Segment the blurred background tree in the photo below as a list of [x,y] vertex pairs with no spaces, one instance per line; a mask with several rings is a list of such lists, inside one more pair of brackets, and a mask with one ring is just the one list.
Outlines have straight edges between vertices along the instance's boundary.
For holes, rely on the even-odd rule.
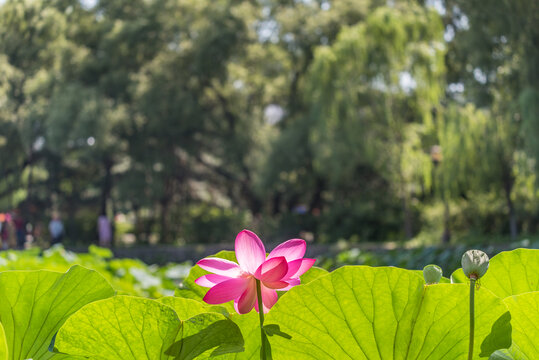
[[0,213],[18,208],[29,225],[44,224],[56,210],[64,216],[69,243],[96,242],[96,221],[101,214],[115,220],[118,246],[134,240],[139,243],[203,243],[231,241],[240,227],[262,230],[268,238],[302,236],[324,243],[345,239],[353,242],[410,240],[423,244],[454,241],[471,236],[527,236],[539,233],[539,88],[538,3],[528,0],[497,3],[462,0],[403,1],[338,0],[150,0],[0,0]]

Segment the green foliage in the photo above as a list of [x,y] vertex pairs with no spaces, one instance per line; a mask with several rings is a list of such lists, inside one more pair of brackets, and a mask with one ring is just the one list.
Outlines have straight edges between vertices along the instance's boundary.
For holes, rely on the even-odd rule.
[[[534,340],[539,334],[537,327],[530,324],[535,324],[539,318],[538,296],[539,290],[537,278],[539,259],[539,250],[518,249],[507,252],[503,252],[493,257],[490,261],[490,267],[488,272],[480,281],[481,286],[487,288],[503,300],[511,314],[511,321],[513,329],[512,344],[509,350],[497,351],[492,359],[528,359],[539,353]],[[466,278],[461,269],[457,269],[451,276],[452,283],[466,282]]]
[[[480,283],[488,288],[496,295],[503,298],[528,292],[539,291],[539,283],[534,278],[535,274],[539,273],[539,251],[530,249],[517,249],[515,250],[501,253],[493,257],[490,261],[490,267],[492,267],[480,281]],[[461,269],[457,269],[451,276],[452,283],[461,283],[466,282],[466,278]]]
[[[316,50],[306,78],[305,97],[308,108],[307,113],[284,129],[269,160],[270,172],[263,182],[274,189],[285,188],[310,205],[310,209],[324,205],[326,209],[325,216],[317,220],[326,225],[315,229],[336,238],[357,235],[362,239],[393,238],[402,228],[400,202],[404,202],[407,216],[411,216],[409,199],[413,189],[418,188],[426,176],[430,179],[431,161],[421,142],[431,125],[431,108],[437,106],[441,93],[444,50],[442,24],[435,12],[410,5],[406,7],[380,7],[367,16],[365,21],[348,28],[343,28],[331,46],[319,46]],[[409,84],[403,85],[403,77],[409,78]],[[327,196],[317,193],[328,189]],[[282,156],[286,149],[292,156]],[[386,193],[382,198],[373,194]]]
[[211,305],[207,305],[202,302],[186,298],[169,296],[160,298],[157,301],[166,305],[174,309],[176,313],[181,320],[186,320],[197,315],[204,313],[213,312],[228,316],[229,315],[225,308],[221,306]]
[[[477,0],[443,0],[435,11],[429,2],[362,0],[316,1],[177,1],[173,0],[96,2],[93,7],[81,1],[8,0],[0,4],[0,212],[19,207],[25,219],[41,229],[55,210],[64,216],[67,242],[94,242],[97,216],[104,212],[111,217],[121,211],[130,222],[116,233],[120,241],[126,229],[141,243],[220,242],[237,224],[276,228],[287,236],[303,231],[313,232],[320,241],[332,242],[344,237],[370,241],[425,237],[443,229],[445,236],[459,232],[509,234],[537,233],[538,195],[537,90],[536,2],[529,0],[485,4]],[[49,238],[36,232],[38,243],[45,243]],[[282,236],[277,230],[268,236]],[[434,216],[441,206],[443,214]]]
[[174,311],[170,308],[152,300],[122,296],[118,296],[109,299],[93,303],[83,308],[67,321],[57,333],[54,344],[55,350],[64,353],[89,357],[103,358],[136,359],[136,356],[149,359],[161,359],[166,357],[163,352],[172,346],[180,326],[180,321]]
[[519,98],[519,106],[521,110],[523,123],[522,130],[526,149],[531,158],[534,158],[536,162],[535,167],[539,167],[537,164],[539,157],[539,142],[536,136],[532,135],[539,133],[539,109],[539,90],[536,88],[525,88],[522,92]]
[[539,244],[536,239],[526,239],[515,242],[509,242],[507,237],[496,238],[488,237],[483,239],[479,238],[465,238],[461,241],[468,245],[446,246],[448,247],[434,246],[421,246],[405,247],[389,245],[387,248],[381,247],[370,248],[369,246],[362,247],[360,244],[358,247],[353,246],[348,250],[342,250],[335,255],[319,256],[318,261],[319,266],[329,270],[333,270],[339,267],[347,265],[392,266],[418,270],[423,268],[425,264],[433,263],[438,265],[443,269],[445,276],[450,277],[454,269],[461,267],[461,256],[468,248],[472,247],[482,249],[489,255],[497,254],[508,249],[515,249],[523,247],[528,247],[534,249],[538,248]]
[[[227,303],[222,306],[204,304],[201,300],[202,294],[190,280],[204,273],[195,266],[185,282],[193,288],[179,290],[176,297],[165,297],[155,300],[123,295],[116,296],[106,280],[93,271],[76,265],[64,274],[48,271],[0,271],[0,290],[6,301],[0,302],[0,359],[50,358],[141,359],[203,359],[213,357],[224,359],[258,359],[260,355],[260,339],[258,314],[254,311],[244,315],[236,314]],[[390,267],[346,266],[329,273],[315,267],[306,273],[301,284],[284,293],[267,315],[264,326],[273,359],[308,358],[316,359],[339,358],[421,359],[426,358],[462,358],[467,352],[468,322],[468,284],[441,284],[425,285],[420,272]],[[490,267],[476,291],[476,315],[474,359],[534,359],[538,353],[535,340],[539,334],[535,325],[539,318],[539,302],[536,281],[537,250],[520,249],[493,256]],[[222,252],[214,256],[234,260],[234,252]],[[92,252],[108,257],[108,252],[93,248]],[[519,277],[509,275],[514,268]]]
[[505,298],[504,302],[511,313],[513,330],[512,337],[513,341],[509,352],[514,359],[532,359],[535,355],[539,354],[539,349],[537,346],[537,339],[539,335],[539,329],[536,327],[539,322],[539,290]]
[[[215,355],[242,350],[243,342],[240,331],[234,323],[221,314],[213,313],[195,313],[184,321],[180,320],[173,308],[153,300],[124,296],[118,296],[95,302],[81,309],[64,324],[58,332],[53,346],[57,352],[100,359],[182,359],[205,358],[211,354]],[[185,316],[186,311],[182,306],[181,298],[174,304],[168,299],[168,303],[180,308]]]
[[[267,317],[267,322],[279,324],[282,331],[293,338],[273,337],[272,352],[283,358],[306,356],[316,359],[332,357],[356,359],[383,358],[391,359],[461,357],[467,353],[467,286],[446,284],[425,286],[421,278],[414,273],[399,269],[390,268],[344,267],[303,287],[294,289],[281,299]],[[497,332],[491,327],[507,310],[500,299],[494,296],[487,290],[478,292],[478,301],[483,305],[476,330],[476,342],[481,345],[487,337],[495,337],[494,347],[476,348],[474,358],[489,356],[495,350],[511,344],[510,335],[505,331]],[[313,330],[304,332],[305,327]]]
[[8,347],[7,340],[5,336],[5,332],[2,324],[0,321],[0,359],[3,360],[8,360]]
[[250,313],[242,315],[236,314],[231,314],[231,319],[240,327],[245,343],[245,348],[244,352],[233,354],[229,354],[223,357],[223,359],[232,360],[243,360],[250,359],[255,360],[260,359],[260,349],[261,345],[260,332],[260,327],[258,315],[255,311],[251,311]]
[[0,253],[0,271],[11,270],[32,270],[45,269],[55,271],[64,272],[76,264],[98,271],[112,286],[118,293],[141,296],[160,297],[164,295],[171,295],[179,282],[189,272],[190,264],[170,264],[159,268],[155,266],[149,266],[139,260],[111,258],[112,254],[110,250],[90,245],[89,253],[74,253],[57,246],[40,253],[39,249],[20,251],[9,251]]
[[3,300],[0,304],[0,322],[2,323],[8,348],[8,359],[26,359],[31,358],[48,359],[54,355],[47,350],[54,335],[60,327],[72,314],[85,305],[94,301],[112,296],[114,291],[103,277],[96,272],[78,266],[74,266],[64,274],[44,270],[36,271],[12,271],[0,273],[0,290]]
[[226,209],[204,205],[188,207],[181,217],[181,222],[183,238],[186,243],[217,243],[225,241],[227,239],[233,239],[237,232],[236,229],[241,228],[246,221],[246,214],[242,212],[237,212],[231,209]]

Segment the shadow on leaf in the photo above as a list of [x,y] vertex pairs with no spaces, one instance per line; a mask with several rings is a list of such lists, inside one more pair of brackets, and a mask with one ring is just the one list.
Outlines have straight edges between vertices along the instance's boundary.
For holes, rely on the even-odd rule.
[[195,334],[190,335],[171,345],[165,352],[166,355],[173,356],[175,360],[188,360],[193,359],[205,352],[214,348],[210,356],[216,356],[231,353],[241,352],[244,351],[244,340],[239,329],[236,324],[229,320],[221,320],[212,323]]
[[276,324],[271,324],[267,325],[264,325],[264,329],[265,333],[269,336],[277,335],[289,340],[292,339],[292,336],[280,330],[280,326]]
[[510,347],[512,343],[512,327],[510,322],[511,318],[510,312],[508,311],[503,314],[496,320],[492,326],[491,331],[481,344],[481,350],[480,357],[488,357],[497,350],[502,349],[506,349]]

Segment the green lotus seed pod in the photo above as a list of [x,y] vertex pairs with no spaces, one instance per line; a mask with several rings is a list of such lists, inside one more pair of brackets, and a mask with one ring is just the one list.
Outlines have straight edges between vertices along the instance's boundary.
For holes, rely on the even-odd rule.
[[435,284],[439,283],[439,282],[442,277],[442,270],[439,266],[432,264],[428,264],[430,265],[425,266],[423,270],[424,279],[427,285]]
[[483,252],[479,250],[468,250],[463,256],[461,262],[463,271],[466,276],[471,279],[477,280],[483,276],[487,272],[489,265],[489,257]]

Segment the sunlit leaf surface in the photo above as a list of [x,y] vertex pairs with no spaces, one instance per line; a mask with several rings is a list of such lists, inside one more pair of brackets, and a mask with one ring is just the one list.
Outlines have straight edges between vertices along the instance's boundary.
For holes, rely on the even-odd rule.
[[530,360],[539,358],[539,292],[535,291],[509,297],[503,300],[511,312],[513,331],[513,342],[509,352],[515,359],[528,359]]
[[35,359],[44,360],[50,358],[54,355],[47,350],[54,335],[69,316],[85,305],[93,301],[113,296],[114,291],[105,279],[97,272],[78,266],[74,266],[64,274],[44,270],[38,271],[8,271],[0,273],[0,321],[4,328],[7,345],[8,359]]
[[[527,292],[534,291],[539,291],[539,251],[532,249],[517,249],[512,251],[502,252],[490,259],[489,268],[487,272],[480,280],[480,284],[490,290],[496,295],[502,298]],[[451,276],[453,283],[465,283],[468,281],[461,268],[455,271]]]
[[[447,284],[424,286],[423,280],[411,271],[395,268],[375,268],[360,266],[341,268],[304,286],[295,288],[281,298],[267,316],[266,324],[278,324],[282,332],[289,335],[291,339],[276,335],[270,338],[274,359],[308,358],[317,359],[461,359],[466,357],[468,346],[468,286]],[[485,289],[480,289],[476,295],[476,329],[474,358],[487,357],[495,350],[506,347],[510,344],[510,326],[506,323],[509,319],[506,308],[501,300]]]
[[[70,317],[58,332],[55,343],[55,350],[61,353],[89,357],[93,359],[149,359],[184,359],[205,358],[213,354],[222,354],[243,349],[243,339],[237,326],[223,315],[216,313],[200,313],[182,321],[172,307],[158,301],[128,296],[117,296],[104,300],[95,302],[86,306]],[[183,314],[198,312],[196,304],[190,303],[188,309],[182,310]],[[174,298],[162,301],[177,307],[181,306],[181,298],[176,304]]]

